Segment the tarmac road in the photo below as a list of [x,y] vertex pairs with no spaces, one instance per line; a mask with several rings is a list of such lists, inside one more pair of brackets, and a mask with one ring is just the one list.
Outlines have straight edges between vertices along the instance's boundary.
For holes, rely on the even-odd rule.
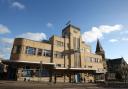
[[64,83],[55,83],[57,84],[52,83],[48,83],[44,82],[46,83],[42,82],[27,82],[13,81],[0,81],[0,89],[128,89],[128,88],[104,88],[99,86],[99,87],[95,84],[78,84]]

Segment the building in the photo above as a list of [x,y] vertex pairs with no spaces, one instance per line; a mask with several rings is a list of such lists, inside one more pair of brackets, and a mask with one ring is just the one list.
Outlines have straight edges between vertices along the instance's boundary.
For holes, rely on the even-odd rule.
[[6,73],[7,75],[6,65],[3,64],[2,61],[3,60],[5,59],[1,58],[0,59],[0,80],[6,79],[6,75],[7,77]]
[[123,57],[119,58],[113,59],[107,59],[107,63],[108,71],[107,76],[107,80],[111,80],[122,81],[128,81],[128,65],[126,61],[125,61]]
[[99,41],[99,39],[97,43],[96,54],[92,53],[91,51],[91,47],[82,41],[79,28],[70,24],[69,23],[62,31],[62,36],[57,36],[53,35],[49,40],[45,40],[41,42],[31,40],[22,38],[16,38],[14,42],[11,54],[10,60],[8,61],[4,61],[2,62],[10,66],[8,66],[8,71],[9,79],[22,80],[27,80],[29,76],[30,81],[40,80],[52,82],[90,82],[101,81],[105,81],[106,65],[105,57],[105,53]]

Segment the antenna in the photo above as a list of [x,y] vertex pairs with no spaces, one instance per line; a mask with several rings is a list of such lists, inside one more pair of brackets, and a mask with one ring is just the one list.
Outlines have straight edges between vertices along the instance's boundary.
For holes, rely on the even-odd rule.
[[71,20],[69,20],[66,24],[66,25],[70,25],[71,24]]

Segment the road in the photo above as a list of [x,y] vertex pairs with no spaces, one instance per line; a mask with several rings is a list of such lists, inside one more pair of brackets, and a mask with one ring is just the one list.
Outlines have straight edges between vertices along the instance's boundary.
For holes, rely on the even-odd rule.
[[59,83],[53,84],[55,83],[50,83],[36,82],[27,82],[13,81],[0,81],[0,89],[128,89],[128,88],[104,88],[100,86],[98,86],[95,84],[78,84],[64,83]]

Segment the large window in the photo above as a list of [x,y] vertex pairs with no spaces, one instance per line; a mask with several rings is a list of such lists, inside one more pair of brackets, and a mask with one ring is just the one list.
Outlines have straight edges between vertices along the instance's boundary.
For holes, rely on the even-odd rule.
[[38,49],[37,55],[40,56],[42,56],[42,49]]
[[26,54],[32,55],[36,55],[36,48],[27,46],[26,49]]
[[44,48],[43,52],[43,56],[50,57],[51,57],[51,50],[45,50]]

